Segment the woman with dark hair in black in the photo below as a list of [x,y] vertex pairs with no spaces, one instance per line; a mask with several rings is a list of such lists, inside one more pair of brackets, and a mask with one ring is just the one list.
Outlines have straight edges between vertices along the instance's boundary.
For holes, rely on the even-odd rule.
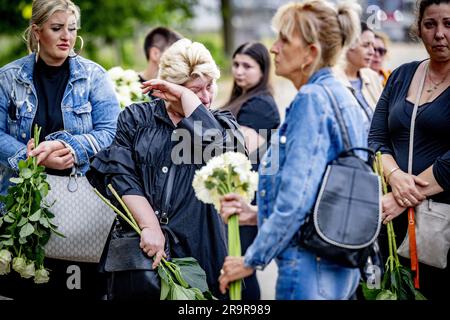
[[[253,170],[257,171],[260,160],[269,146],[272,131],[280,125],[280,115],[272,94],[272,90],[269,83],[270,65],[270,55],[267,49],[263,44],[256,42],[247,42],[238,47],[233,54],[232,72],[234,81],[230,99],[223,108],[233,113],[244,134],[247,148],[252,162]],[[253,241],[257,233],[256,219],[246,219],[246,215],[240,213],[240,232],[243,255]],[[243,289],[243,300],[256,300],[260,298],[260,290],[255,274],[244,279],[245,285]],[[225,199],[232,200],[234,196],[229,194]]]

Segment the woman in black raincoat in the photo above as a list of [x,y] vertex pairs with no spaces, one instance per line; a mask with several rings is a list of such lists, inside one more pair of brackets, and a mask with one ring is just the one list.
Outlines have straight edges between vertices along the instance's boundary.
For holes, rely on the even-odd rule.
[[[104,186],[111,183],[131,211],[141,230],[140,248],[150,257],[154,257],[153,267],[156,267],[165,254],[165,241],[170,243],[172,257],[194,257],[206,272],[209,289],[216,296],[220,296],[218,289],[218,279],[221,267],[227,252],[223,222],[212,206],[201,202],[196,198],[192,185],[194,174],[211,156],[227,151],[244,151],[244,140],[232,115],[228,112],[209,110],[216,86],[215,81],[221,75],[208,50],[201,44],[183,38],[170,47],[161,58],[159,79],[144,82],[145,92],[152,90],[152,95],[158,98],[151,102],[130,105],[120,114],[116,136],[111,146],[98,153],[92,160],[89,178],[92,184],[98,188],[111,199],[114,199]],[[130,229],[125,223],[117,222],[112,234]],[[108,263],[108,257],[103,257],[103,265]]]

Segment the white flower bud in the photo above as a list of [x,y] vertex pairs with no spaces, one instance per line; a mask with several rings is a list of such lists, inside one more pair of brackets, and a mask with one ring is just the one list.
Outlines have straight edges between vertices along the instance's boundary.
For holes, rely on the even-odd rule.
[[0,250],[0,275],[5,275],[9,273],[10,271],[10,263],[12,259],[12,253],[5,249],[2,250]]
[[13,270],[14,270],[20,274],[22,274],[26,267],[26,262],[24,258],[20,257],[16,257],[12,260],[12,264]]
[[21,277],[28,279],[29,278],[33,277],[35,274],[35,267],[34,262],[30,262],[32,263],[27,264],[25,268],[21,274],[20,272]]
[[40,268],[35,272],[34,281],[37,284],[47,283],[49,280],[49,272],[44,268]]

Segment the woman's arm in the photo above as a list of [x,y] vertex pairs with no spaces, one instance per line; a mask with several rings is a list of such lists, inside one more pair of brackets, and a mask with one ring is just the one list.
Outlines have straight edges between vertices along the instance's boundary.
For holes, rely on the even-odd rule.
[[161,258],[166,256],[164,250],[165,242],[165,238],[160,227],[159,222],[150,204],[145,197],[134,195],[124,195],[122,198],[125,203],[130,210],[138,225],[142,231],[140,246],[145,253],[150,257],[155,256],[152,266],[154,270],[157,267],[161,260]]
[[246,148],[250,154],[258,150],[258,148],[264,144],[266,140],[265,139],[265,138],[258,134],[254,129],[244,126],[241,125],[240,128],[244,136]]
[[189,117],[202,103],[197,95],[192,91],[186,87],[163,80],[155,79],[143,83],[143,93],[146,94],[152,90],[156,90],[158,91],[153,91],[152,95],[159,98],[163,99],[171,103],[175,107],[175,111],[184,117]]

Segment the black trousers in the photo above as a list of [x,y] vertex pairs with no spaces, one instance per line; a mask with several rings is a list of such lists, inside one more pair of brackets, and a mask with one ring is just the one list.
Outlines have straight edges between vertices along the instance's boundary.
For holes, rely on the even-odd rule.
[[13,270],[6,276],[0,276],[0,295],[11,298],[15,300],[27,300],[31,301],[43,299],[62,300],[99,300],[104,299],[106,290],[106,279],[104,274],[98,272],[98,264],[92,263],[83,263],[52,259],[46,258],[44,263],[46,268],[50,270],[50,279],[48,283],[42,284],[35,284],[32,278],[28,279],[21,278],[19,274]]

